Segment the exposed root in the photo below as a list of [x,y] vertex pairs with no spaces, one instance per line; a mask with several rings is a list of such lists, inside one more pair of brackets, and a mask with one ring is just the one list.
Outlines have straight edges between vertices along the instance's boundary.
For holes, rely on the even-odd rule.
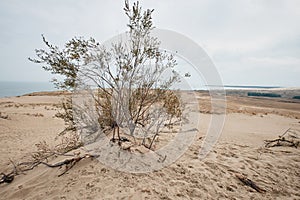
[[84,158],[95,157],[97,157],[97,155],[93,155],[87,154],[83,156],[79,156],[68,159],[66,159],[60,162],[54,164],[50,164],[45,162],[41,162],[41,164],[43,164],[47,166],[48,167],[54,168],[63,166],[64,164],[66,167],[65,171],[58,175],[58,176],[62,176],[64,174],[69,170],[78,162]]
[[0,184],[3,183],[11,183],[14,179],[14,177],[18,175],[27,171],[33,170],[33,169],[41,164],[42,164],[48,167],[54,168],[64,166],[66,167],[64,171],[60,174],[57,176],[61,176],[63,175],[73,167],[76,163],[85,158],[93,158],[98,157],[98,155],[94,155],[86,154],[82,156],[80,156],[78,155],[72,158],[66,159],[60,162],[52,164],[46,162],[40,161],[26,162],[18,163],[16,166],[16,164],[12,162],[14,167],[14,169],[9,173],[8,174],[2,173],[1,172],[2,176],[0,180]]
[[[70,151],[78,148],[82,145],[79,140],[79,138],[75,135],[71,135],[71,137],[63,137],[61,143],[52,148],[44,141],[41,142],[37,144],[36,143],[37,151],[31,154],[32,159],[28,161],[16,163],[11,160],[10,161],[13,167],[13,169],[8,173],[2,173],[1,172],[2,176],[0,180],[0,184],[3,183],[9,183],[13,181],[15,176],[20,175],[18,174],[23,174],[27,171],[33,170],[36,167],[42,164],[48,167],[59,167],[65,165],[67,169],[63,173],[58,176],[60,176],[64,174],[83,158],[92,157],[96,157],[95,155],[91,155],[87,154],[83,156],[80,156],[80,152],[75,153],[71,154],[72,153],[66,154]],[[72,158],[65,159],[64,161],[54,164],[49,164],[48,159],[57,156],[71,156]]]

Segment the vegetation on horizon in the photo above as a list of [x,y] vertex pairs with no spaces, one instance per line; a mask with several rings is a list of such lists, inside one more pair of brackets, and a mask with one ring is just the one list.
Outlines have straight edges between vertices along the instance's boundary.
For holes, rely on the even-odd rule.
[[266,93],[252,92],[248,92],[248,96],[254,96],[269,97],[281,97],[281,95],[280,94],[270,93]]

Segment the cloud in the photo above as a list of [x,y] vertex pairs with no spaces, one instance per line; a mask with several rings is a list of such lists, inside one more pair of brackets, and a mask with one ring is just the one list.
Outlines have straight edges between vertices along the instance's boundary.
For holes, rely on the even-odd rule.
[[[246,0],[242,1],[236,0],[221,1],[215,0],[191,0],[187,1],[177,0],[166,0],[162,1],[142,0],[141,4],[143,8],[154,8],[153,20],[156,27],[168,29],[184,34],[195,41],[206,50],[217,66],[225,82],[238,77],[247,77],[248,69],[254,72],[263,72],[262,68],[268,67],[270,76],[278,77],[276,70],[289,69],[297,70],[300,56],[300,1],[294,0],[287,1],[283,0]],[[43,47],[40,34],[44,33],[49,41],[62,46],[66,41],[74,36],[94,37],[101,42],[106,40],[113,36],[126,30],[127,19],[123,12],[123,1],[97,0],[84,1],[80,0],[45,0],[41,1],[27,0],[1,0],[0,5],[0,57],[1,61],[0,70],[5,73],[0,73],[0,80],[12,80],[21,78],[14,71],[25,72],[29,69],[33,71],[38,67],[26,61],[27,57],[33,55],[34,49]],[[29,73],[21,79],[25,80],[48,80],[49,75],[42,71]],[[270,84],[272,80],[266,80],[262,78],[258,80],[253,78],[252,83]],[[300,86],[300,79],[290,75],[294,86]],[[243,84],[245,79],[240,79],[237,84]],[[287,76],[290,72],[280,71]],[[251,83],[250,79],[246,82]]]

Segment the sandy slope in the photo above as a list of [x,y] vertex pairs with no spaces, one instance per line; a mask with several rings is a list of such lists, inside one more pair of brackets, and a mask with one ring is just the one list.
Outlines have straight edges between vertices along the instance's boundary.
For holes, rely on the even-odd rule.
[[[300,149],[285,147],[263,148],[263,140],[276,138],[286,130],[290,128],[300,133],[300,121],[298,117],[300,112],[299,103],[282,102],[278,104],[272,100],[262,100],[250,110],[252,99],[233,97],[229,97],[229,113],[226,118],[224,129],[218,143],[210,154],[203,160],[198,160],[198,155],[210,118],[209,112],[202,113],[199,128],[199,132],[194,143],[181,158],[166,168],[155,172],[144,174],[132,174],[116,171],[98,162],[89,158],[80,161],[66,174],[60,177],[56,177],[63,169],[54,169],[43,166],[38,167],[24,175],[18,175],[11,184],[0,184],[0,199],[300,199]],[[9,158],[16,161],[36,150],[34,144],[44,139],[50,144],[54,144],[57,133],[63,129],[64,124],[62,120],[53,117],[58,110],[56,106],[62,96],[25,96],[17,98],[4,98],[0,100],[0,111],[2,116],[8,116],[8,119],[0,118],[0,162],[0,171],[5,171],[9,167]],[[259,193],[249,187],[242,184],[236,177],[235,173],[242,173],[266,191],[265,193]],[[205,108],[205,95],[200,95],[202,108]],[[65,159],[65,157],[57,157],[53,162]],[[276,108],[279,104],[281,108]]]

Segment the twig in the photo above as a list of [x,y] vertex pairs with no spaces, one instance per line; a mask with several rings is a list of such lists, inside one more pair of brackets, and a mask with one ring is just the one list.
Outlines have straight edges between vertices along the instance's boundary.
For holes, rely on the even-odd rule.
[[[34,168],[40,164],[42,163],[39,161],[35,161],[37,162],[32,162],[30,167],[28,168],[23,169],[22,172],[33,170]],[[20,165],[23,163],[18,164]]]
[[50,164],[45,162],[41,162],[41,164],[43,164],[47,166],[52,168],[59,167],[65,165],[67,165],[73,162],[77,162],[81,160],[83,158],[85,158],[85,156],[81,157],[77,157],[69,159],[67,159],[63,161],[53,164]]
[[289,132],[291,128],[289,128],[280,136],[279,137],[281,138],[287,133]]
[[235,176],[244,184],[252,188],[258,192],[262,193],[265,192],[267,191],[263,189],[256,185],[254,182],[243,175],[241,174],[237,174],[236,172]]
[[13,173],[12,171],[13,174],[18,175],[18,171],[16,166],[14,162],[10,159],[9,159],[12,164],[14,168]]

